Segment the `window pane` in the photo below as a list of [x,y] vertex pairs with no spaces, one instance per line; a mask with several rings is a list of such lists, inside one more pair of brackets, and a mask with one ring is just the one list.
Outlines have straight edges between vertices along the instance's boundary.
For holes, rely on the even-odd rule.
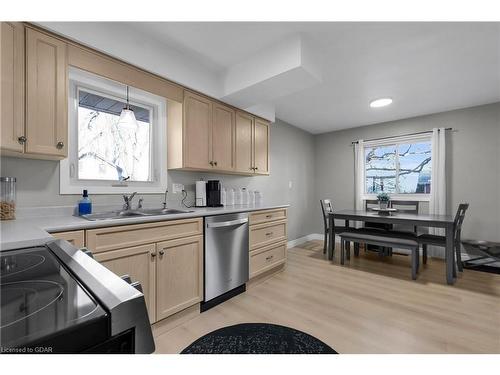
[[422,143],[404,144],[398,145],[400,170],[399,175],[399,189],[400,193],[408,193],[412,194],[419,193],[430,193],[431,163],[431,142],[420,142]]
[[135,106],[131,106],[137,119],[137,125],[129,125],[119,124],[120,113],[125,103],[117,100],[80,90],[79,95],[78,122],[78,179],[108,180],[117,181],[129,177],[129,181],[151,181],[151,171],[150,109]]
[[366,193],[371,194],[376,194],[383,191],[387,193],[396,193],[396,145],[387,145],[389,146],[384,146],[368,148],[365,151],[365,164],[366,168],[365,173],[365,179]]

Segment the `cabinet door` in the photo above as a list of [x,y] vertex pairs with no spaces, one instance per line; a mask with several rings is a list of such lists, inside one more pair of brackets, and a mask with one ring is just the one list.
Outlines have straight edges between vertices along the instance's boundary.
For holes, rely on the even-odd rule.
[[160,320],[195,304],[201,301],[203,297],[203,236],[195,236],[186,238],[157,243],[157,251],[158,255],[157,264],[157,319]]
[[253,140],[253,122],[254,120],[252,116],[237,111],[236,116],[236,137],[235,167],[238,172],[249,173],[253,173]]
[[234,153],[235,149],[234,145],[235,133],[235,111],[230,108],[214,102],[213,109],[212,134],[212,160],[214,163],[214,168],[221,170],[234,170]]
[[67,157],[67,47],[65,43],[55,38],[31,29],[26,29],[26,135],[27,139],[25,152],[29,153],[60,157]]
[[0,119],[1,135],[0,146],[2,150],[17,152],[22,153],[24,149],[22,138],[24,135],[24,27],[21,23],[7,22],[0,23],[0,66],[1,80],[0,103]]
[[211,142],[211,126],[212,104],[210,100],[201,96],[186,91],[184,101],[184,167],[190,168],[199,168],[206,169],[210,168],[211,154],[210,146]]
[[83,229],[78,231],[73,231],[54,233],[50,234],[54,237],[58,239],[62,239],[67,241],[77,248],[82,248],[84,245],[84,233]]
[[150,322],[155,322],[155,280],[155,263],[156,251],[155,244],[150,244],[141,246],[126,248],[102,253],[94,254],[94,258],[107,268],[119,276],[125,275],[129,275],[133,282],[139,281],[142,287],[149,316]]
[[269,174],[269,125],[268,123],[258,119],[255,119],[254,132],[254,161],[255,173],[264,174]]

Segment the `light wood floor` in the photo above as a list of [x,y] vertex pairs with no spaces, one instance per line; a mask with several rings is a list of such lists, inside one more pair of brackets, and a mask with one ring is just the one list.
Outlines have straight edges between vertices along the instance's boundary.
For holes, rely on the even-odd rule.
[[285,270],[255,286],[244,293],[166,332],[155,334],[157,353],[177,353],[201,336],[218,328],[244,322],[268,322],[292,327],[308,333],[324,341],[340,353],[500,353],[500,276],[465,269],[454,286],[447,286],[444,279],[444,263],[439,260],[432,260],[421,270],[417,282],[410,279],[410,265],[408,257],[399,255],[382,259],[375,254],[361,252],[360,258],[351,257],[351,261],[342,267],[336,259],[334,263],[329,262],[322,253],[322,241],[311,241],[288,251],[288,258]]

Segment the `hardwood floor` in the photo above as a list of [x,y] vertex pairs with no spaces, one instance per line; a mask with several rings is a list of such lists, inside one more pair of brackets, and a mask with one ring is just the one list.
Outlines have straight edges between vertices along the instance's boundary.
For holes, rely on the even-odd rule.
[[288,251],[288,257],[285,270],[251,288],[242,294],[165,332],[158,329],[154,330],[157,353],[177,353],[202,335],[221,327],[244,322],[267,322],[288,326],[304,331],[324,341],[340,353],[500,353],[500,275],[464,270],[454,286],[446,285],[444,275],[444,262],[432,258],[421,270],[417,281],[412,281],[410,274],[410,261],[407,256],[398,255],[381,259],[375,254],[361,252],[359,259],[353,256],[344,266],[340,266],[337,258],[333,264],[322,254],[322,241],[311,241]]

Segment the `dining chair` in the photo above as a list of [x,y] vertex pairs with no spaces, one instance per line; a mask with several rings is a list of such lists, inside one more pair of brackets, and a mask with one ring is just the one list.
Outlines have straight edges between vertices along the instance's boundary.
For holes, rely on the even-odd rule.
[[[453,243],[454,249],[456,253],[456,259],[458,270],[463,273],[463,266],[461,258],[461,231],[466,212],[469,206],[469,203],[461,203],[458,208],[454,220],[454,224]],[[422,234],[417,237],[418,243],[422,245],[423,263],[426,264],[427,260],[427,246],[429,245],[433,246],[446,247],[446,236],[433,235],[429,234]]]
[[[374,229],[375,230],[382,230],[386,231],[392,229],[390,224],[371,222],[365,222],[363,228],[370,230]],[[389,248],[382,248],[373,244],[365,244],[365,251],[369,250],[378,252],[379,256],[383,256],[389,253]],[[379,204],[378,200],[365,200],[365,211],[371,211],[372,208],[378,208]]]
[[[398,210],[398,213],[414,214],[418,214],[419,212],[419,201],[396,200],[391,200],[391,208],[394,208]],[[412,231],[412,232],[416,234],[418,229],[417,226],[413,226]],[[394,229],[396,228],[394,227],[390,229]],[[400,229],[396,229],[396,230],[400,231]]]
[[[324,226],[324,244],[323,251],[324,255],[327,251],[329,238],[330,225],[329,214],[334,212],[333,204],[330,199],[320,199],[320,204],[322,209]],[[347,228],[344,226],[334,226],[333,230],[335,234],[342,232],[355,230],[355,228]],[[335,244],[333,244],[333,249],[335,249]]]

